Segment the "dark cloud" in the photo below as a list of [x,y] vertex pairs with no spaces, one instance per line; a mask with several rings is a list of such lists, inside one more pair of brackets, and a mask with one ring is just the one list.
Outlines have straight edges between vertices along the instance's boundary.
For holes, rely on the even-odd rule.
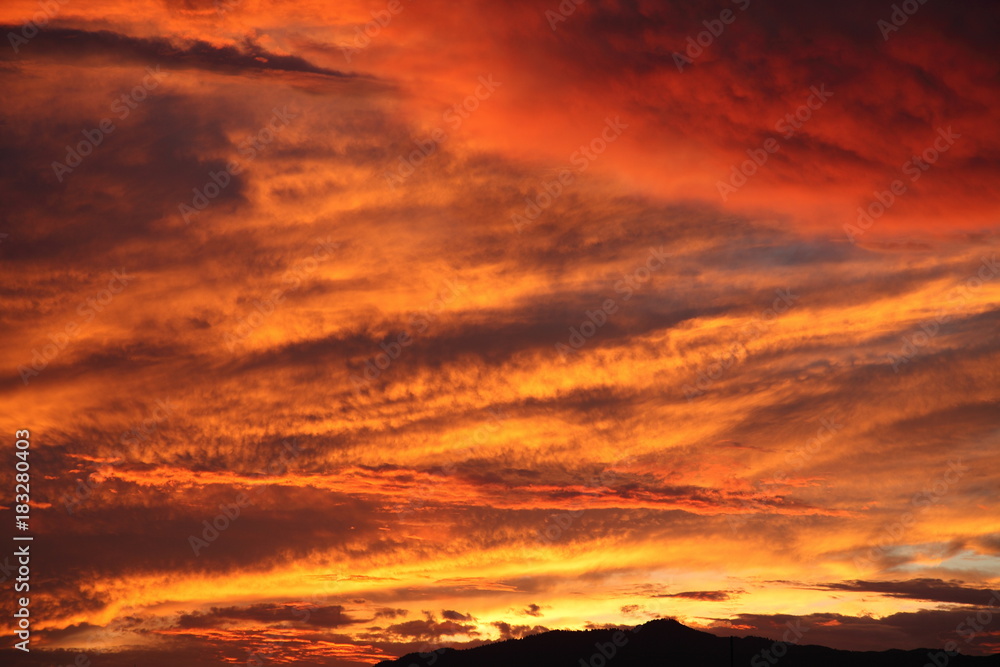
[[261,603],[242,607],[213,608],[207,612],[197,612],[181,615],[176,626],[181,629],[214,628],[221,627],[232,621],[253,621],[270,624],[300,621],[312,626],[332,628],[354,624],[360,622],[344,613],[344,607],[339,605],[325,606],[306,606],[266,604]]
[[414,620],[392,625],[387,628],[389,632],[404,637],[411,637],[417,639],[437,640],[444,636],[465,635],[477,635],[478,631],[475,624],[462,624],[449,620],[439,622],[435,620]]
[[729,600],[739,592],[729,591],[690,591],[671,594],[653,596],[656,597],[681,598],[704,601],[711,601],[716,602]]
[[463,614],[459,612],[451,610],[442,610],[442,616],[445,620],[456,621],[470,621],[474,620],[472,614]]
[[538,625],[534,626],[524,625],[512,625],[506,622],[497,621],[490,624],[500,632],[500,640],[513,639],[519,639],[529,635],[537,634],[549,631],[546,627]]
[[949,582],[938,579],[914,579],[905,581],[887,581],[881,582],[860,580],[824,585],[825,589],[840,591],[869,592],[881,593],[891,597],[979,606],[988,606],[996,596],[996,604],[1000,604],[1000,594],[996,590],[975,588],[956,581]]
[[885,617],[862,616],[858,617],[827,613],[820,613],[803,616],[740,614],[709,631],[718,631],[727,628],[741,636],[754,635],[780,640],[790,626],[802,630],[800,643],[855,650],[924,649],[938,649],[953,640],[961,653],[980,655],[994,652],[1000,637],[1000,631],[995,626],[995,620],[1000,618],[1000,600],[992,605],[959,610],[939,609],[891,614]]
[[[238,45],[216,45],[200,40],[184,40],[177,43],[165,38],[140,38],[105,30],[94,31],[66,28],[50,28],[40,32],[19,55],[5,55],[2,60],[17,60],[23,58],[49,58],[75,61],[90,58],[103,62],[124,61],[153,65],[162,64],[169,68],[186,69],[199,69],[234,74],[256,71],[297,72],[342,78],[351,75],[317,66],[298,56],[273,54],[249,39]],[[4,34],[20,30],[20,26],[0,26]]]

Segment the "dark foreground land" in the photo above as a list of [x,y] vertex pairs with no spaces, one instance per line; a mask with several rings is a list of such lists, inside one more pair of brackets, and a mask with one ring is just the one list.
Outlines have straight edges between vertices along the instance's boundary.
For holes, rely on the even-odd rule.
[[[396,660],[380,662],[376,667],[669,667],[673,666],[710,667],[728,667],[731,663],[731,640],[689,628],[673,620],[662,619],[649,622],[634,629],[573,631],[553,631],[464,650],[442,649],[434,653],[410,654]],[[907,651],[859,652],[837,650],[819,646],[786,644],[758,637],[745,637],[732,640],[733,665],[756,667],[912,667],[1000,667],[1000,655],[985,657],[950,655],[939,649],[924,649]]]

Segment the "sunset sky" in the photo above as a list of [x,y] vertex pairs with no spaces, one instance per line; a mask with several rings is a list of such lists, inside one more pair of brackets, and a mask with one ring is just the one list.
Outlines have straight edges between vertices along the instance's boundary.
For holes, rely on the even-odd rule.
[[12,544],[14,431],[31,429],[32,653],[14,651],[12,547],[1,550],[3,664],[182,665],[307,664],[356,667],[440,644],[463,646],[549,630],[632,624],[663,616],[718,633],[778,637],[792,617],[808,627],[803,642],[853,649],[937,647],[954,638],[966,654],[1000,652],[1000,645],[1000,383],[1000,42],[1000,6],[988,0],[887,2],[519,0],[509,2],[190,0],[5,0],[0,7],[0,192],[2,516],[4,543]]

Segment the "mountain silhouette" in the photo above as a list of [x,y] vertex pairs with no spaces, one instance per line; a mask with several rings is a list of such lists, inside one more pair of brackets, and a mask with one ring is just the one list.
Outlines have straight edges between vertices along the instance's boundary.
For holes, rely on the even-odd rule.
[[800,645],[756,637],[732,638],[718,636],[690,628],[674,620],[658,619],[633,628],[574,631],[552,631],[461,650],[447,648],[431,653],[412,653],[395,660],[382,661],[375,667],[672,667],[727,667],[733,665],[756,667],[951,667],[1000,667],[1000,654],[986,657],[949,655],[941,649],[893,650],[877,652],[862,652],[839,650],[813,645]]

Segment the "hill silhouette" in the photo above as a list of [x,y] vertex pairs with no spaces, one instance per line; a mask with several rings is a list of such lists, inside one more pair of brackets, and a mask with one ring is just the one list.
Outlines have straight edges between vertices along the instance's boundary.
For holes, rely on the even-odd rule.
[[735,665],[757,667],[903,667],[1000,667],[1000,655],[977,657],[947,654],[940,648],[903,651],[859,652],[833,649],[814,645],[800,645],[756,637],[732,638],[722,637],[690,628],[674,620],[658,619],[633,628],[574,631],[552,631],[463,650],[440,649],[432,654],[412,653],[395,660],[379,662],[375,667],[667,667],[671,666],[728,667],[731,663]]

